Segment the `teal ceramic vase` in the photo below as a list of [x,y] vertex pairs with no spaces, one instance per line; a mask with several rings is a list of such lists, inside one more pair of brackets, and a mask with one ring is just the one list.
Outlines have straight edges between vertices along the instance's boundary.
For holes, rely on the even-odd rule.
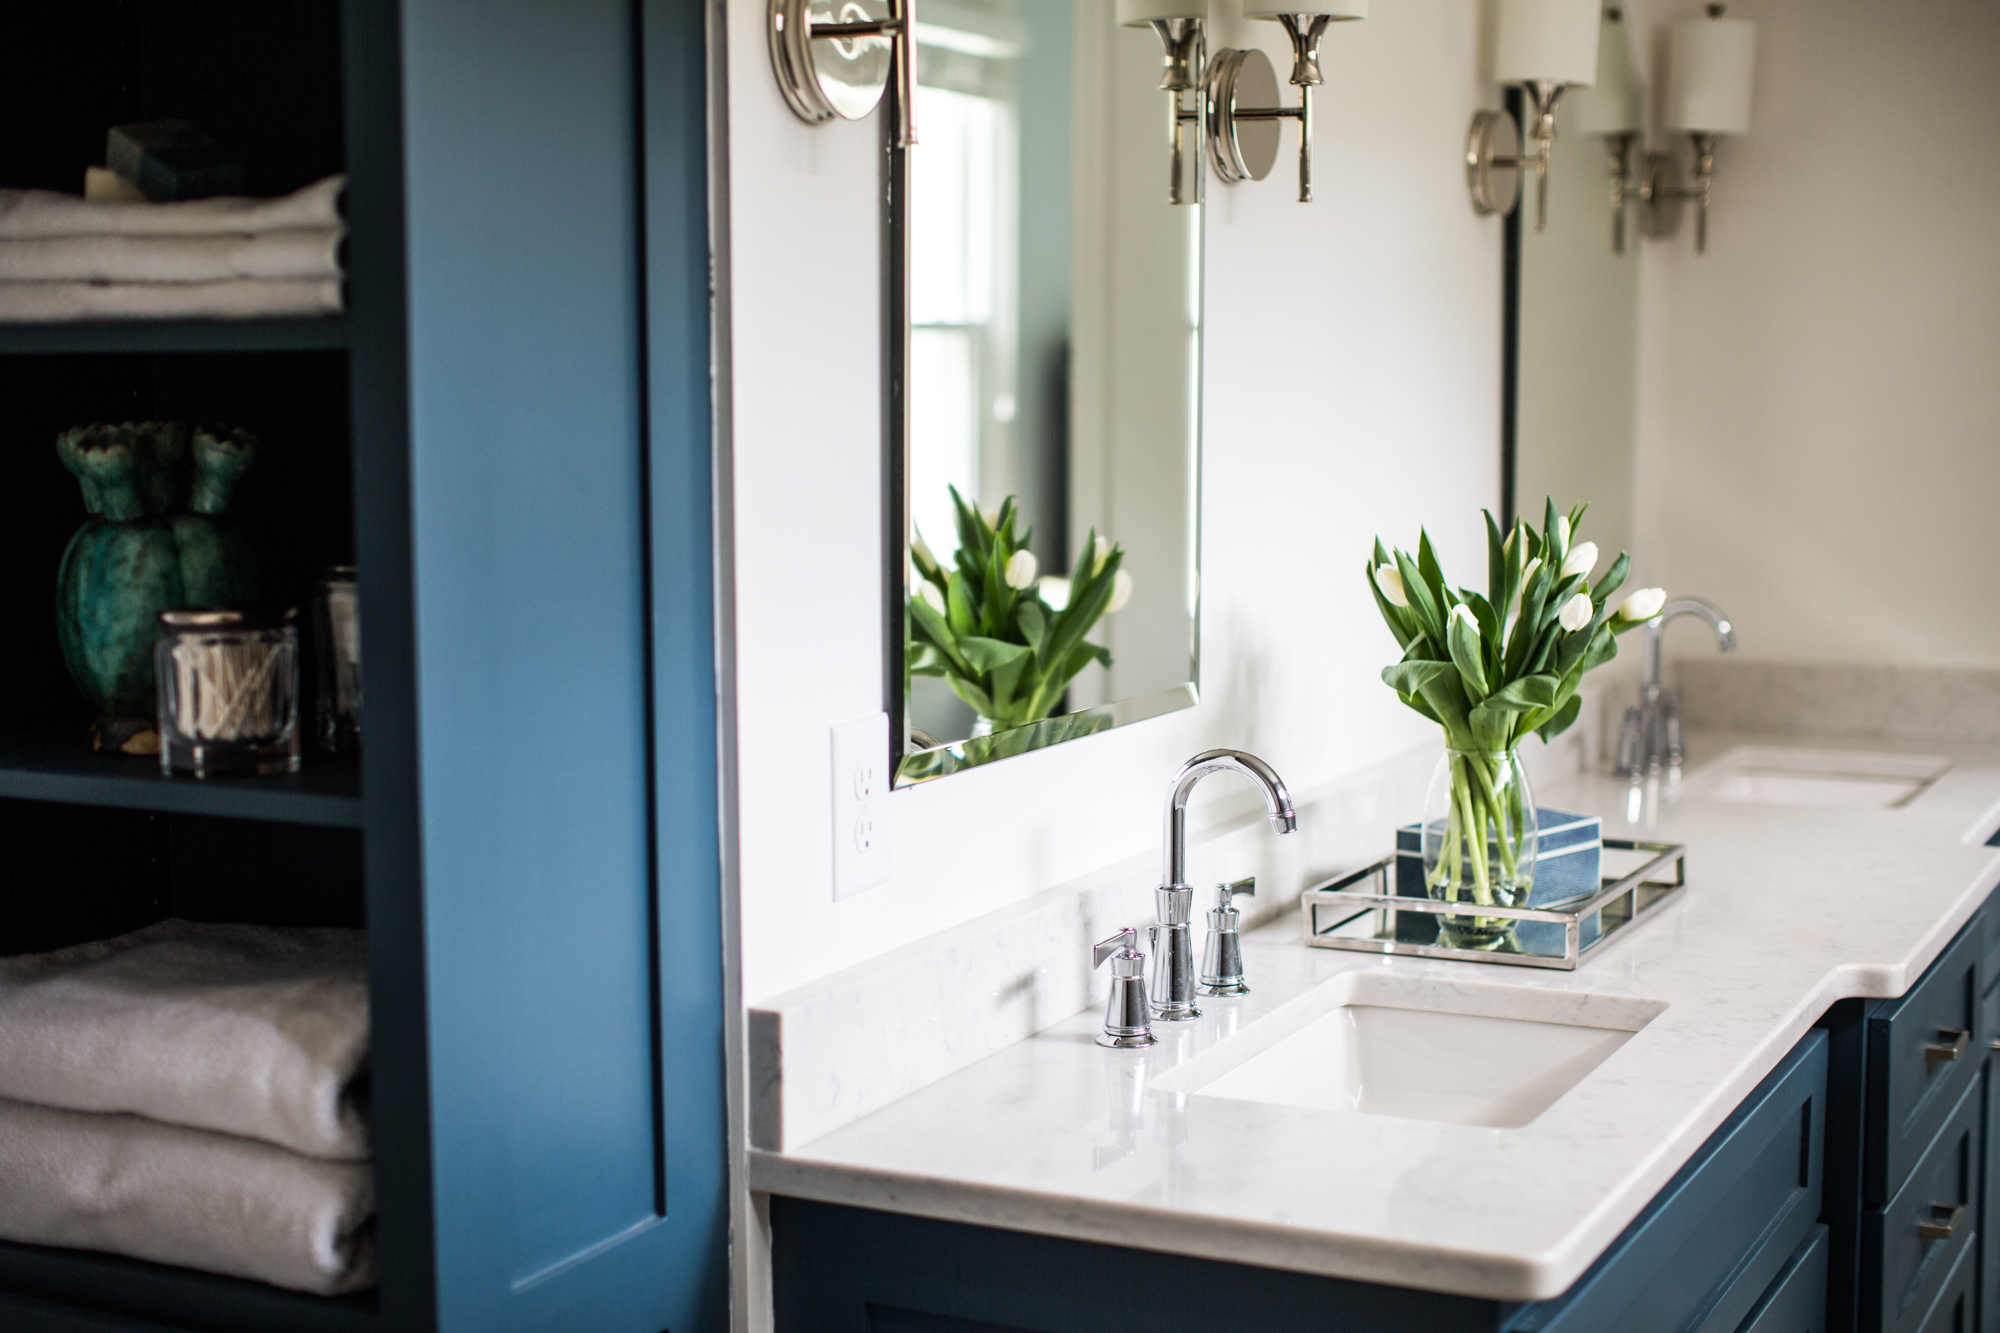
[[58,578],[57,616],[60,644],[69,672],[99,716],[92,730],[92,748],[136,754],[158,753],[153,652],[158,614],[164,610],[241,608],[257,599],[255,558],[237,523],[227,515],[238,484],[255,460],[259,445],[249,433],[229,428],[150,422],[75,427],[57,437],[58,456],[79,482],[90,518],[74,534],[64,554]]

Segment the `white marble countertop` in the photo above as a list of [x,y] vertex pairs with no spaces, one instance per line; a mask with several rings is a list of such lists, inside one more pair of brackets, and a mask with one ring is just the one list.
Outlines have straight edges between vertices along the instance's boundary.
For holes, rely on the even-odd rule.
[[[2000,852],[1980,842],[2000,820],[2000,749],[1828,740],[1823,747],[1947,755],[1953,767],[1901,810],[1816,810],[1689,800],[1666,804],[1641,835],[1688,843],[1689,885],[1681,900],[1569,973],[1306,949],[1295,912],[1243,940],[1252,995],[1209,1001],[1194,1024],[1159,1025],[1160,1044],[1145,1053],[1108,1052],[1092,1043],[1102,1016],[1091,1008],[849,1125],[784,1153],[753,1151],[750,1184],[756,1190],[1095,1241],[1503,1300],[1545,1299],[1566,1289],[1835,1000],[1902,994],[2000,882]],[[1383,971],[1448,989],[1464,982],[1641,998],[1666,1008],[1530,1124],[1503,1129],[1320,1111],[1157,1089],[1171,1070],[1341,973]],[[1603,814],[1607,835],[1624,833],[1624,784],[1588,777],[1537,792],[1541,805]],[[1696,760],[1753,737],[1691,738]],[[1119,1111],[1142,1074],[1149,1081],[1137,1116]]]

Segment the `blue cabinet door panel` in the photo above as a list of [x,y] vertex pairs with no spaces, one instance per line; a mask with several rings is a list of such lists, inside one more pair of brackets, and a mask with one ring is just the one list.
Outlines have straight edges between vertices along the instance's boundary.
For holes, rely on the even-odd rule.
[[[669,1310],[676,1232],[669,1219],[667,1087],[719,1088],[715,959],[712,675],[699,687],[691,725],[675,709],[654,718],[648,493],[637,13],[628,0],[408,0],[403,9],[413,512],[426,953],[429,994],[439,1327],[452,1330],[579,1329],[648,1333],[693,1327]],[[694,796],[696,834],[677,843],[674,883],[710,910],[676,922],[684,952],[708,958],[691,985],[710,1001],[691,1038],[658,1010],[661,975],[685,976],[660,956],[664,914],[655,898],[654,744],[683,745],[693,731],[701,754],[671,756]],[[705,663],[711,641],[705,603],[677,627]],[[674,1028],[676,1058],[702,1052],[686,1075],[662,1068],[662,1028]],[[694,559],[706,586],[706,527],[669,560]]]

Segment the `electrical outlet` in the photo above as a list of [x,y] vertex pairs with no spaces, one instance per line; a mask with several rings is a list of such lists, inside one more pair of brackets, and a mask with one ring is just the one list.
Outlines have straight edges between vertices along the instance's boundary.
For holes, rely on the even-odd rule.
[[888,807],[889,718],[886,712],[840,724],[832,729],[833,895],[836,901],[888,882],[891,872]]

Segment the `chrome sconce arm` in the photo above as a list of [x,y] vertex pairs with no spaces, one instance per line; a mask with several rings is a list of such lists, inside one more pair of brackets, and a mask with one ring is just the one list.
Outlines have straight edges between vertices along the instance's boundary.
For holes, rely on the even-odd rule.
[[1279,106],[1276,79],[1268,58],[1257,49],[1218,51],[1210,68],[1207,97],[1209,154],[1214,171],[1226,182],[1265,179],[1276,159],[1279,139],[1277,122],[1294,119],[1299,124],[1298,202],[1313,201],[1313,89],[1325,83],[1318,62],[1320,42],[1330,22],[1363,17],[1365,6],[1357,12],[1268,12],[1248,15],[1282,24],[1292,47],[1293,66],[1287,82],[1300,90],[1298,106]]
[[1535,103],[1534,154],[1520,154],[1521,132],[1512,115],[1504,109],[1483,109],[1475,113],[1467,137],[1465,159],[1468,187],[1475,212],[1481,216],[1510,213],[1519,201],[1521,170],[1532,167],[1536,177],[1536,231],[1547,231],[1548,172],[1557,135],[1554,111],[1568,84],[1558,80],[1537,79],[1520,85]]
[[852,120],[864,118],[882,101],[892,69],[897,88],[895,142],[899,148],[917,144],[915,119],[916,68],[914,0],[886,0],[887,16],[873,16],[859,0],[833,0],[840,6],[829,17],[815,17],[815,9],[825,14],[830,0],[769,0],[769,46],[774,72],[788,106],[808,124],[821,124],[836,117]]
[[1692,186],[1683,186],[1673,183],[1677,173],[1677,164],[1672,154],[1664,152],[1647,153],[1643,176],[1637,192],[1646,211],[1646,233],[1651,236],[1669,237],[1678,229],[1680,201],[1691,201],[1695,204],[1694,254],[1705,254],[1709,212],[1713,191],[1716,147],[1720,136],[1712,133],[1690,132],[1689,137],[1693,144],[1694,172]]
[[[1191,156],[1187,151],[1186,136],[1190,125],[1198,139],[1202,130],[1202,94],[1205,63],[1205,23],[1201,18],[1150,19],[1149,23],[1163,48],[1164,70],[1159,87],[1168,97],[1170,152],[1169,204],[1178,205],[1202,202],[1202,178],[1199,168],[1200,146],[1198,141]],[[1185,93],[1195,92],[1197,102],[1192,109],[1186,105]],[[1193,172],[1188,171],[1191,157],[1194,164]]]

